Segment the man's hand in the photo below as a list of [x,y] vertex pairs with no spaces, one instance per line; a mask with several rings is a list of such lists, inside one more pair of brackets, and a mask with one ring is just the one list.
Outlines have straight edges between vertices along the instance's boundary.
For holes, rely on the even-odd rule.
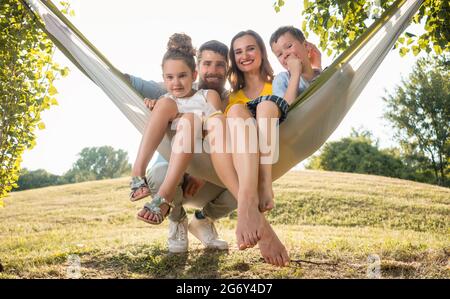
[[311,66],[314,69],[322,70],[321,59],[321,53],[317,47],[313,44],[309,42],[306,41],[306,48],[308,51],[308,55],[310,60]]
[[153,109],[155,105],[157,100],[155,99],[151,99],[145,98],[144,101],[144,103],[149,110],[153,110]]
[[187,174],[185,179],[186,181],[184,185],[183,186],[183,196],[186,197],[194,197],[198,192],[204,185],[205,181],[199,178],[197,178],[188,174]]

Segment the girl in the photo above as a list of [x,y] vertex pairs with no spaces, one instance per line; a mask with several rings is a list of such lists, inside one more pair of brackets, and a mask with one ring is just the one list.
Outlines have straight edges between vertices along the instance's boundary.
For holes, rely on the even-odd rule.
[[[177,184],[179,183],[193,155],[195,138],[202,136],[197,127],[196,119],[203,118],[209,130],[209,140],[214,140],[213,136],[224,136],[223,132],[218,132],[225,127],[225,118],[220,110],[221,101],[217,92],[213,90],[193,90],[192,85],[196,78],[197,74],[195,70],[195,51],[192,46],[190,37],[184,34],[175,34],[170,37],[167,51],[163,57],[162,66],[164,83],[168,93],[157,100],[143,135],[136,160],[133,166],[132,173],[130,200],[135,201],[150,195],[150,191],[145,176],[146,169],[151,158],[162,139],[169,124],[176,124],[176,133],[173,139],[173,145],[178,146],[183,143],[183,150],[173,148],[166,177],[157,194],[150,203],[146,203],[137,216],[140,220],[153,224],[160,224],[165,218],[169,214]],[[211,155],[212,161],[219,177],[233,194],[237,194],[237,179],[231,164],[231,156],[226,154],[225,150],[219,150]],[[216,139],[216,143],[220,140]]]

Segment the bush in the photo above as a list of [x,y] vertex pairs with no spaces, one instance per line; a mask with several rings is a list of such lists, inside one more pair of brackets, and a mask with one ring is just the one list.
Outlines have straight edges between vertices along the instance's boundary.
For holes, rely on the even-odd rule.
[[376,141],[372,139],[371,133],[366,131],[361,133],[353,131],[352,135],[335,142],[329,142],[325,144],[319,155],[312,157],[306,167],[309,169],[321,169],[325,170],[377,175],[417,180],[416,172],[411,168],[405,165],[395,149],[380,150]]
[[17,191],[38,188],[45,187],[55,185],[60,185],[66,183],[64,177],[52,174],[43,169],[33,170],[35,171],[30,171],[26,168],[21,170],[20,175],[18,181],[18,187],[13,190]]

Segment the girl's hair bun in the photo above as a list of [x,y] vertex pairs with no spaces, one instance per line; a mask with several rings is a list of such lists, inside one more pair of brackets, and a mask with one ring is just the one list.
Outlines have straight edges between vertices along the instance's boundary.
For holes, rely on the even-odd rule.
[[167,45],[167,50],[170,51],[176,51],[190,56],[194,56],[196,55],[196,51],[193,46],[191,38],[187,35],[183,33],[174,33],[169,39],[169,41]]

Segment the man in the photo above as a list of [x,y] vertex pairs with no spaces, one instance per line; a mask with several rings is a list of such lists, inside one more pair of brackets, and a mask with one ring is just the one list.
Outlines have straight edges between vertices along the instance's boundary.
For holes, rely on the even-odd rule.
[[[169,252],[179,253],[188,251],[188,230],[201,241],[204,247],[224,250],[228,249],[228,243],[218,238],[218,234],[214,225],[215,220],[225,217],[236,208],[237,203],[233,196],[226,189],[185,173],[184,179],[177,188],[176,196],[173,202],[175,206],[169,216],[169,229],[168,246]],[[229,92],[224,88],[228,66],[228,47],[222,43],[214,40],[202,45],[198,52],[197,66],[199,74],[199,81],[196,88],[216,90],[220,94],[225,108]],[[149,109],[153,109],[154,101],[167,92],[162,85],[154,81],[145,81],[134,76],[126,75],[135,89],[146,98],[145,103]],[[148,183],[152,196],[156,194],[163,181],[167,171],[168,163],[160,154],[156,162],[147,173]],[[183,205],[191,205],[202,209],[195,211],[193,219],[189,223]]]

